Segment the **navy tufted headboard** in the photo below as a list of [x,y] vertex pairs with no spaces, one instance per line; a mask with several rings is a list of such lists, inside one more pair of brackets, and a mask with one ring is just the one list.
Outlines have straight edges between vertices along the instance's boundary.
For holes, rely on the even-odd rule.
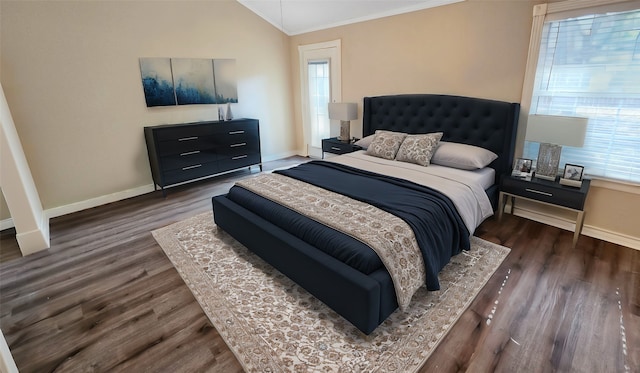
[[490,166],[496,170],[496,185],[487,191],[495,209],[497,198],[497,186],[500,175],[509,172],[512,166],[516,132],[520,104],[469,97],[431,94],[406,94],[386,96],[365,97],[363,104],[363,137],[372,134],[379,129],[415,134],[420,133],[443,132],[442,141],[456,142],[479,146],[493,151],[499,156]]

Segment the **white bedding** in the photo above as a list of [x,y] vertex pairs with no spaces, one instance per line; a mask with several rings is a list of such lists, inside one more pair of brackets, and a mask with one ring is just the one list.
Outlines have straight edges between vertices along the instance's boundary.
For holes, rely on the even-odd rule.
[[426,167],[415,164],[379,158],[368,155],[363,150],[337,156],[325,159],[325,160],[361,169],[404,179],[436,189],[450,198],[456,207],[471,235],[486,218],[493,215],[493,210],[485,189],[494,184],[495,171],[490,168],[472,171],[468,171],[435,165],[430,165]]

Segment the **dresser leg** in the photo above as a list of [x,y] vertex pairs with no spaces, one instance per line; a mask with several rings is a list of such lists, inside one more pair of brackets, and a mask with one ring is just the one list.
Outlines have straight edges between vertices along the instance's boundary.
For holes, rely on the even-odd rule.
[[498,221],[501,221],[505,206],[505,196],[503,192],[500,192],[499,194],[498,209]]

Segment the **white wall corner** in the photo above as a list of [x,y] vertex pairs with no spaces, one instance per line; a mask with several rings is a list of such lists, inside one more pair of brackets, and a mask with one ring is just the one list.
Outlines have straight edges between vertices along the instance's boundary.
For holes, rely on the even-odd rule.
[[14,361],[7,343],[0,329],[0,372],[5,373],[19,373],[18,369]]
[[23,255],[43,250],[49,248],[49,221],[44,212],[17,132],[1,84],[0,85],[0,185],[16,229],[16,236]]
[[22,254],[24,256],[35,253],[39,251],[47,249],[50,247],[49,225],[49,218],[43,214],[42,217],[40,226],[36,229],[24,232],[16,233],[16,238]]

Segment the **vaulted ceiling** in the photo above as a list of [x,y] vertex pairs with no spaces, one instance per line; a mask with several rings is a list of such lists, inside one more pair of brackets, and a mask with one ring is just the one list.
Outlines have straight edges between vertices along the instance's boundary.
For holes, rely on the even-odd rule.
[[240,3],[288,35],[295,35],[343,25],[375,19],[434,7],[459,2],[465,0],[236,0]]

